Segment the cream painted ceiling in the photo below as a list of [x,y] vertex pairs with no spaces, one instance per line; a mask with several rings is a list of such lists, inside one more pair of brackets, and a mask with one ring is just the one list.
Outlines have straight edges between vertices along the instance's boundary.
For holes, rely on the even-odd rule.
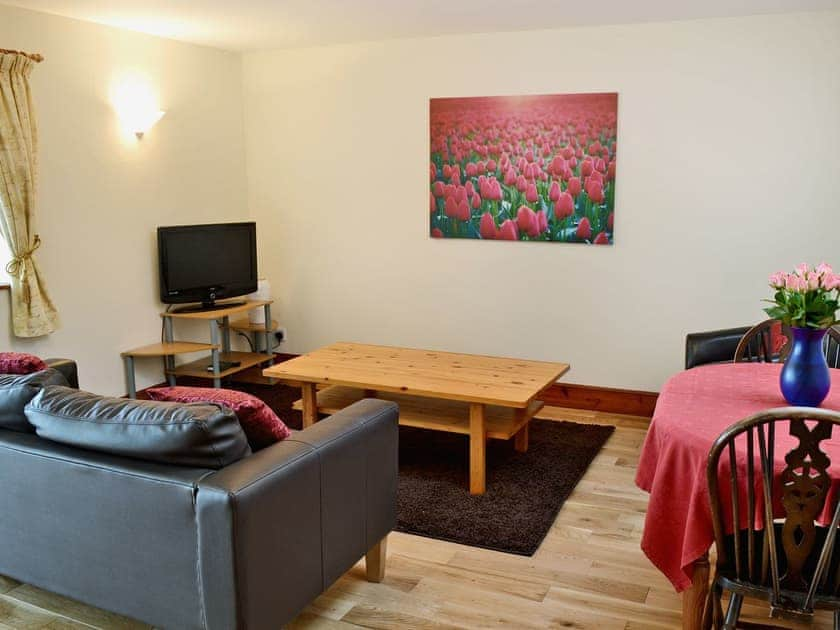
[[298,47],[359,41],[469,33],[557,28],[568,26],[619,24],[832,9],[840,9],[840,0],[599,0],[590,2],[586,0],[0,0],[4,3],[26,8],[235,51]]

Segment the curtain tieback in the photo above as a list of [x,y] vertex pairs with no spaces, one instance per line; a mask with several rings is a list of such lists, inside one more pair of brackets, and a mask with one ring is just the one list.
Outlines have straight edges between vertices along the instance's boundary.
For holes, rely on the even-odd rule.
[[[33,254],[41,245],[40,237],[36,234],[31,247],[23,252],[14,256],[10,262],[6,266],[7,273],[12,276],[16,276],[22,280],[22,276],[25,266],[25,261],[31,258]],[[23,285],[23,300],[26,304],[30,303],[29,285]]]
[[36,234],[32,245],[30,248],[19,254],[14,256],[6,266],[6,272],[13,276],[19,276],[21,271],[23,270],[23,265],[26,260],[31,258],[34,252],[40,247],[41,243],[40,237]]

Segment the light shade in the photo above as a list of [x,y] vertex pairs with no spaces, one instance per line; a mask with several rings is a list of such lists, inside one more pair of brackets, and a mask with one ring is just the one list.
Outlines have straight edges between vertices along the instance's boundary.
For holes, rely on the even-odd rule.
[[156,97],[148,82],[134,78],[121,80],[115,84],[112,90],[111,100],[122,129],[127,133],[133,134],[140,140],[166,113],[159,108]]
[[145,133],[164,116],[166,112],[162,110],[156,111],[143,111],[137,112],[132,116],[133,120],[128,123],[128,127],[132,130],[138,139],[142,139]]

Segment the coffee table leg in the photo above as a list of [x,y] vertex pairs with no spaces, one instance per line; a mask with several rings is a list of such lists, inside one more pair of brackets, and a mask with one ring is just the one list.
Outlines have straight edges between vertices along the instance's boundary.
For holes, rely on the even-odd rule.
[[478,403],[471,403],[470,408],[470,494],[484,494],[486,481],[486,438],[485,415],[485,405]]
[[301,385],[302,391],[302,404],[303,426],[304,429],[316,423],[318,418],[317,411],[317,391],[314,383],[304,383]]
[[[514,436],[514,447],[517,452],[525,453],[528,449],[529,441],[529,427],[530,419],[527,419],[524,424]],[[515,418],[517,425],[527,413],[527,409],[515,409]]]

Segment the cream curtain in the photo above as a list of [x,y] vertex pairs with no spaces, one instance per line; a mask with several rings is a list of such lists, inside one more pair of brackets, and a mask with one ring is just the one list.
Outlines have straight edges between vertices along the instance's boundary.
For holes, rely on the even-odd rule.
[[14,335],[21,337],[36,337],[51,333],[58,328],[58,315],[39,273],[33,254],[40,244],[40,240],[34,229],[37,157],[37,130],[28,77],[39,58],[15,51],[0,51],[0,229],[13,257],[6,267],[11,279],[11,303]]

